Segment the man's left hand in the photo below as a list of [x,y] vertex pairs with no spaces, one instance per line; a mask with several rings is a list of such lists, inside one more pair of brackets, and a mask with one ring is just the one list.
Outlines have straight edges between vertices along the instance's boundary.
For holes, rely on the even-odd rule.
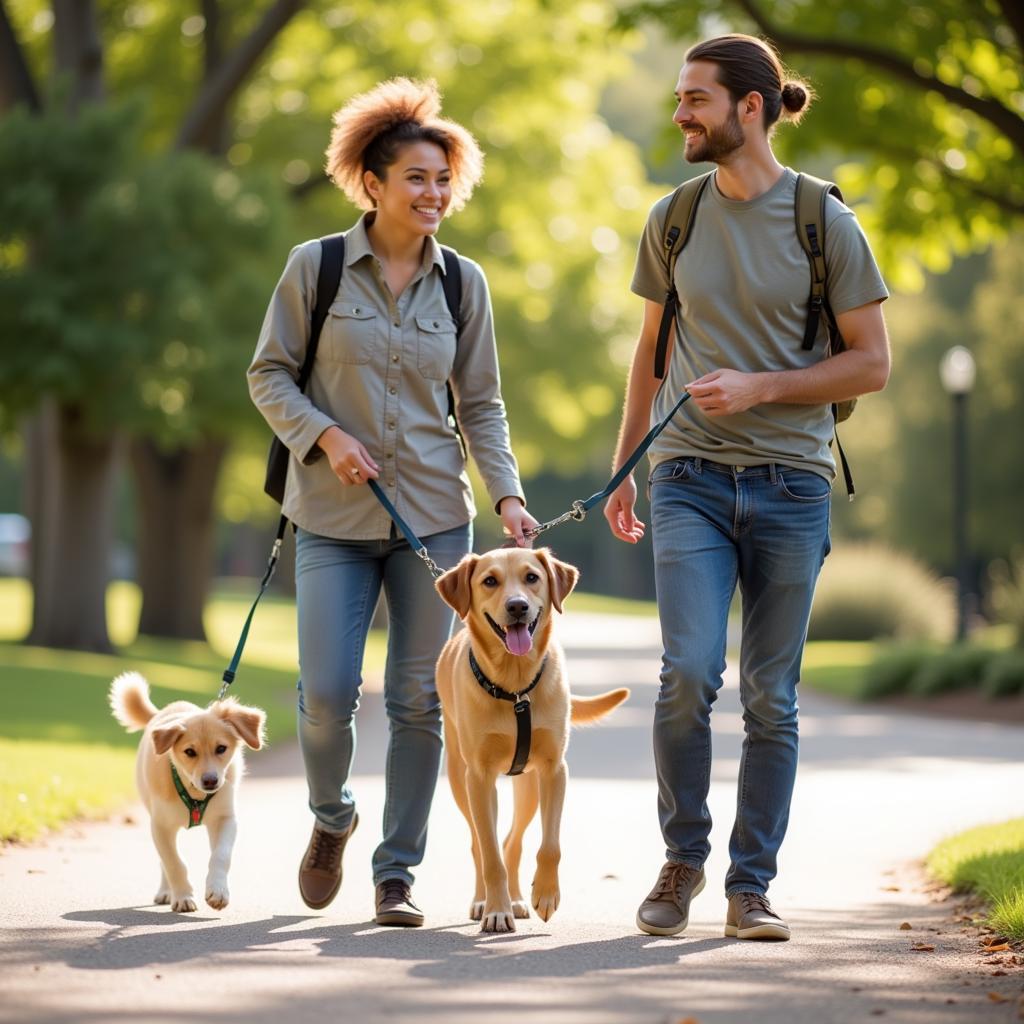
[[757,373],[746,373],[729,369],[717,369],[686,385],[696,404],[704,413],[711,417],[729,415],[745,411],[766,400],[763,391],[763,380],[765,375]]

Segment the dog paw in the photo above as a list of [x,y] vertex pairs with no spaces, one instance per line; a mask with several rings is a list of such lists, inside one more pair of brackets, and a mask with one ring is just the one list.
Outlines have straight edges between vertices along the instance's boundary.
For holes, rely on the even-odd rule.
[[483,914],[481,926],[481,932],[501,933],[514,932],[516,929],[515,920],[512,913],[503,911],[496,911]]
[[229,900],[229,893],[226,884],[214,884],[208,886],[205,896],[206,903],[212,908],[216,910],[221,910],[228,906]]
[[194,912],[198,909],[193,893],[188,893],[175,897],[173,900],[171,908],[173,912],[183,913]]
[[557,888],[547,892],[539,892],[535,890],[533,894],[533,906],[540,918],[546,922],[551,918],[559,906],[560,898],[560,893]]
[[153,903],[157,905],[165,905],[171,903],[171,895],[169,890],[161,889],[156,894],[153,899]]
[[529,908],[525,900],[514,900],[512,904],[514,918],[521,919],[529,918],[530,914]]
[[478,900],[471,903],[469,914],[470,920],[475,921],[479,921],[483,918],[484,900]]

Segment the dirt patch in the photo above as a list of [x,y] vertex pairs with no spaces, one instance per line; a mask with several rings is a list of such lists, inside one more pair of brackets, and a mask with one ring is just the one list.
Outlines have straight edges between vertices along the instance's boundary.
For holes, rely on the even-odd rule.
[[1024,695],[992,699],[975,690],[967,690],[926,697],[904,694],[894,696],[875,702],[876,706],[927,716],[1018,725],[1024,724]]

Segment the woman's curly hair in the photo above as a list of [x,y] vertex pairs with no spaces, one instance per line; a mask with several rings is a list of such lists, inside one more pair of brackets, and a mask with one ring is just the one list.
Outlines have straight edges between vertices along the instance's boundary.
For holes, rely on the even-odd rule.
[[388,167],[394,163],[402,147],[410,143],[428,141],[440,146],[446,153],[450,170],[452,196],[448,212],[457,211],[464,206],[483,173],[483,155],[472,134],[456,122],[440,117],[441,98],[435,80],[420,82],[402,76],[380,83],[369,91],[355,96],[333,115],[334,126],[326,155],[326,173],[355,205],[365,210],[373,209],[374,203],[363,185],[363,175],[368,169],[383,181]]

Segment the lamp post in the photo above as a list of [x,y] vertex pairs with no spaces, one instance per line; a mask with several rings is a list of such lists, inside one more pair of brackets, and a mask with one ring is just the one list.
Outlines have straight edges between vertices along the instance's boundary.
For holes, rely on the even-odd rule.
[[976,373],[975,361],[970,351],[962,346],[955,346],[947,351],[941,361],[939,371],[942,385],[953,401],[953,505],[953,529],[954,551],[958,587],[957,596],[957,622],[956,639],[958,643],[965,639],[967,631],[967,596],[969,588],[969,567],[967,517],[968,508],[967,449],[967,397],[973,387]]

